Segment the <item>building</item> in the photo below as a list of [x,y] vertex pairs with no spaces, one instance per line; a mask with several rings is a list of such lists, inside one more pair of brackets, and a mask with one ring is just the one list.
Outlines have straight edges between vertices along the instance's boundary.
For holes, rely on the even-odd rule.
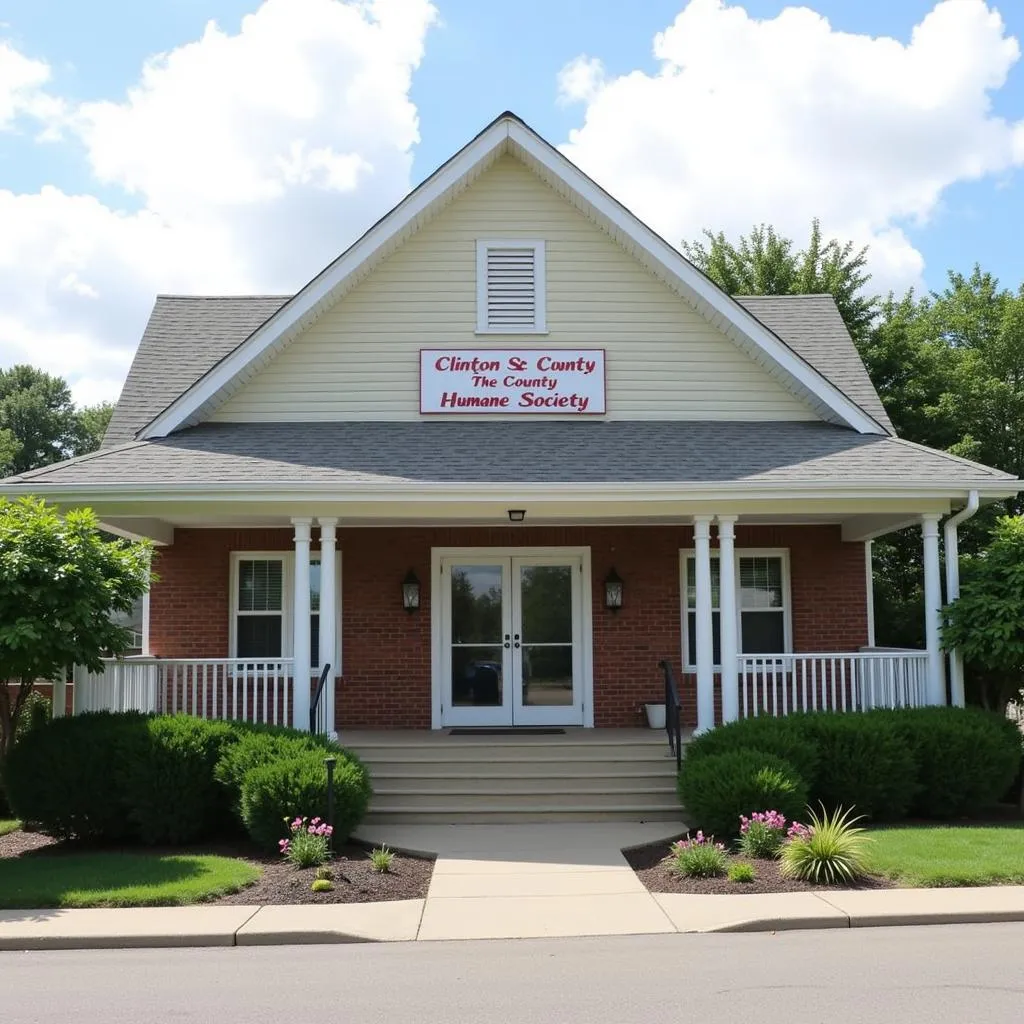
[[[981,503],[1016,494],[1020,482],[996,470],[898,439],[830,296],[730,297],[515,116],[501,115],[293,297],[158,297],[101,451],[3,481],[2,494],[34,493],[63,506],[90,505],[112,532],[155,541],[154,579],[144,616],[144,657],[115,664],[75,696],[80,708],[109,702],[309,724],[310,681],[331,665],[315,715],[325,730],[469,727],[624,727],[641,725],[643,704],[664,701],[663,658],[675,669],[685,722],[702,730],[737,716],[807,707],[865,708],[879,704],[963,702],[961,667],[940,652],[940,523],[947,515],[946,545],[955,544],[956,523]],[[883,651],[873,648],[870,540],[913,523],[921,527],[927,595],[925,651]],[[956,589],[956,558],[947,560],[950,593]]]

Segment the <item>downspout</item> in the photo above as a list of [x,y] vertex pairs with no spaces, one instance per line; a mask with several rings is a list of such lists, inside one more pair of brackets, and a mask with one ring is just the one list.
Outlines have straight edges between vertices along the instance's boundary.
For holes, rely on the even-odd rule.
[[[980,503],[978,490],[970,490],[966,506],[961,511],[947,519],[944,525],[944,542],[946,577],[946,602],[951,603],[960,595],[958,532],[959,525],[969,519],[977,512]],[[960,650],[953,650],[950,654],[950,687],[951,703],[955,706],[963,707],[965,703],[963,660]]]

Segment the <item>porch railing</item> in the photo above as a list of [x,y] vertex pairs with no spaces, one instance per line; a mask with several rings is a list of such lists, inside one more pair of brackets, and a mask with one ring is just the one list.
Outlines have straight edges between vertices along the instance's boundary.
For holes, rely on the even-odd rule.
[[740,716],[748,717],[766,714],[778,716],[801,711],[831,710],[836,711],[862,711],[879,708],[924,706],[927,702],[927,652],[886,650],[851,653],[820,653],[739,655]]
[[143,658],[106,659],[102,673],[92,673],[79,666],[74,671],[74,713],[101,710],[191,714],[203,718],[235,720],[281,725],[292,724],[292,659],[253,660],[247,659],[163,659]]

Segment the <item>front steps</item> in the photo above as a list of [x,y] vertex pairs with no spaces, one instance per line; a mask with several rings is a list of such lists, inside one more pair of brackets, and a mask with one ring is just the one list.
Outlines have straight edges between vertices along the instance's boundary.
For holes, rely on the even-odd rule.
[[366,823],[464,824],[563,821],[681,821],[681,810],[675,790],[675,763],[662,732],[624,730],[567,730],[566,735],[535,735],[451,736],[444,732],[404,731],[342,734],[341,743],[355,751],[369,767],[375,791]]

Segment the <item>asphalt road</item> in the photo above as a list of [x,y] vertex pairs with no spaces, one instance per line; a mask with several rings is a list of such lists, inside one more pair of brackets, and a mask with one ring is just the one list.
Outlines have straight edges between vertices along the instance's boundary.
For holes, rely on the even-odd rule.
[[251,1024],[330,1021],[363,1024],[544,1024],[661,1024],[747,1022],[777,1024],[882,1022],[886,1024],[1024,1022],[1024,924],[849,930],[743,935],[682,935],[614,938],[214,949],[0,953],[0,1021],[93,1024],[205,1022]]

